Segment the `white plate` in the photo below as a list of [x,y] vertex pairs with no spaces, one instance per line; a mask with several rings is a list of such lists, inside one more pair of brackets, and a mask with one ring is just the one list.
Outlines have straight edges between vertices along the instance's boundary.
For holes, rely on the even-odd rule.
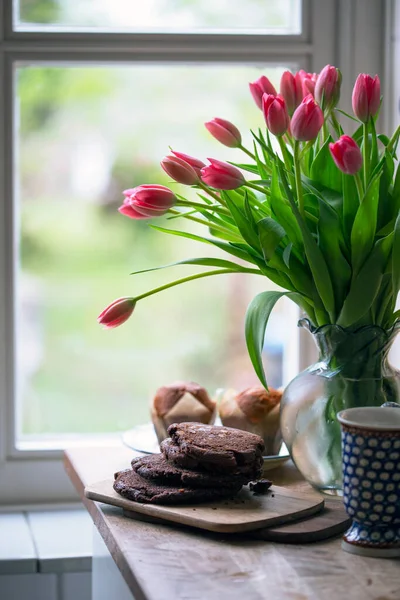
[[[122,435],[123,444],[136,451],[147,454],[154,454],[160,452],[158,441],[152,423],[148,423],[143,425],[139,425],[129,430],[125,431]],[[290,457],[289,453],[285,444],[282,444],[279,454],[264,456],[264,466],[263,470],[266,471],[278,467],[287,461]]]

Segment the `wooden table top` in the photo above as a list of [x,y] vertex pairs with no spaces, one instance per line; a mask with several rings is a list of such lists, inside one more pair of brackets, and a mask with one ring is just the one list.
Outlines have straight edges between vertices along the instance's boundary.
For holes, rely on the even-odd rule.
[[[339,538],[304,545],[280,544],[174,526],[170,524],[155,524],[125,518],[120,509],[88,500],[83,495],[85,485],[111,477],[115,471],[128,468],[134,453],[123,445],[114,447],[76,448],[65,452],[65,467],[102,537],[136,600],[349,600],[400,600],[400,560],[367,558],[350,554],[341,550]],[[309,488],[291,463],[268,473],[276,485],[288,485],[297,489]]]

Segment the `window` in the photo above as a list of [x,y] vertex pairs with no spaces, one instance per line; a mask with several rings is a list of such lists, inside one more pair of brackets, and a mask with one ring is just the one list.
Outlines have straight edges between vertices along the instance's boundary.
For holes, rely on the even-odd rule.
[[[150,393],[169,378],[194,378],[212,391],[217,387],[242,387],[256,381],[243,342],[243,320],[246,306],[254,293],[269,284],[264,280],[232,276],[176,288],[139,305],[129,325],[112,332],[101,331],[94,319],[107,302],[134,289],[149,289],[156,282],[170,280],[178,272],[187,274],[186,267],[129,278],[128,272],[206,253],[202,247],[154,234],[148,227],[125,220],[116,213],[121,189],[146,182],[168,183],[157,164],[171,146],[188,154],[234,159],[235,154],[217,144],[204,130],[202,123],[215,115],[230,118],[244,133],[261,122],[246,85],[263,72],[277,82],[284,68],[316,70],[330,62],[343,68],[343,95],[350,97],[352,81],[359,70],[382,71],[383,58],[379,50],[384,35],[383,2],[374,2],[364,15],[330,0],[228,1],[153,0],[148,2],[94,0],[78,3],[59,0],[22,0],[5,3],[1,35],[1,108],[2,202],[0,272],[0,330],[4,331],[0,348],[0,491],[0,501],[66,499],[73,494],[60,465],[60,448],[75,441],[80,444],[147,420]],[[288,381],[297,370],[298,347],[288,335],[288,317],[295,324],[296,314],[291,304],[281,304],[276,312],[265,344],[267,372],[273,385]],[[361,37],[353,34],[366,25],[377,32],[366,53],[360,54]],[[301,346],[300,364],[307,364],[307,342]]]

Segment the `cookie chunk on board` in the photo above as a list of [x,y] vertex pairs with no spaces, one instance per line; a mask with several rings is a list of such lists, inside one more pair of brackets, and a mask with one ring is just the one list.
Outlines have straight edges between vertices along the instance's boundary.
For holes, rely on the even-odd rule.
[[165,485],[181,485],[185,487],[206,488],[220,487],[237,489],[237,485],[243,485],[249,482],[250,478],[242,474],[216,474],[204,471],[195,471],[178,467],[173,463],[167,460],[163,454],[156,454],[135,458],[131,461],[132,469],[145,479],[149,479]]
[[201,466],[209,470],[213,469],[218,472],[230,473],[239,470],[243,472],[252,471],[262,465],[262,457],[265,447],[261,436],[244,431],[221,426],[213,426],[190,422],[186,423],[173,424],[167,429],[172,441],[163,442],[161,448],[166,457],[182,467],[195,469]]
[[115,473],[115,480],[113,486],[114,490],[122,496],[130,500],[143,503],[171,505],[177,504],[196,503],[212,501],[220,499],[233,497],[241,488],[241,484],[234,488],[197,488],[162,485],[154,481],[144,479],[137,473],[131,469]]

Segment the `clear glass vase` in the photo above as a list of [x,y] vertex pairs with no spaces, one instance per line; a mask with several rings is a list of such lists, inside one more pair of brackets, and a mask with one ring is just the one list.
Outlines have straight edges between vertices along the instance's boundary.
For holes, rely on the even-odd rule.
[[285,390],[281,404],[281,426],[283,438],[294,462],[306,480],[318,490],[328,494],[341,495],[342,484],[341,465],[341,432],[336,416],[339,411],[347,408],[369,406],[380,406],[386,402],[400,402],[400,372],[392,367],[388,361],[388,353],[400,327],[399,321],[388,331],[374,325],[361,327],[355,330],[345,329],[335,325],[327,325],[316,328],[306,319],[302,319],[298,325],[308,329],[313,336],[319,350],[319,361],[294,378]]

